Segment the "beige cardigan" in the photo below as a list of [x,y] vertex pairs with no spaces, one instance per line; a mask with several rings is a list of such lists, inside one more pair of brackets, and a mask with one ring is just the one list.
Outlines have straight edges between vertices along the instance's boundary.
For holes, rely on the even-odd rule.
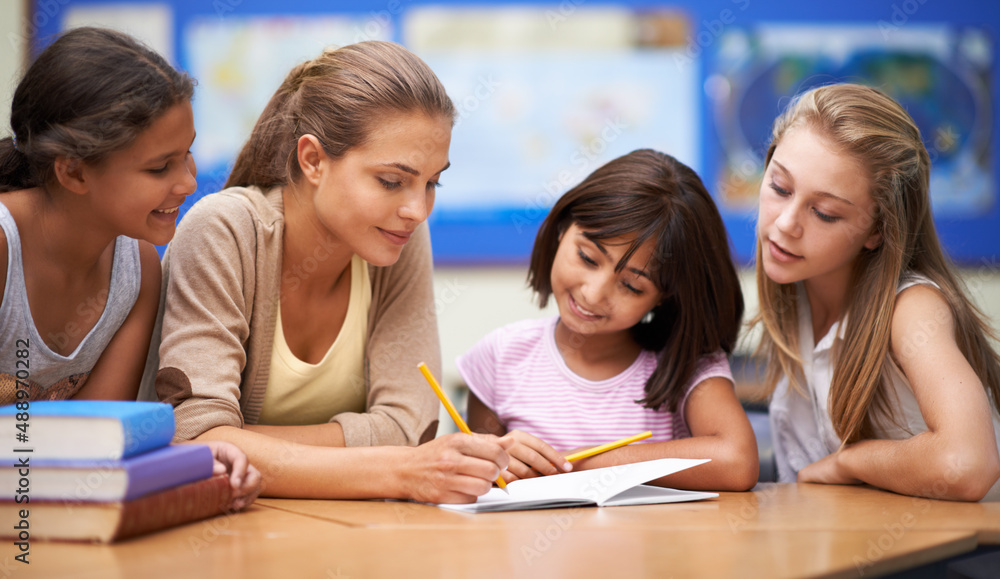
[[[257,188],[232,188],[204,197],[185,214],[164,257],[160,309],[140,398],[157,399],[174,405],[177,440],[189,440],[214,427],[224,425],[239,427],[258,422],[268,381],[275,324],[275,306],[279,298],[284,219],[281,188],[275,188],[264,194]],[[439,342],[433,293],[431,248],[427,226],[422,224],[405,247],[397,263],[388,267],[369,266],[372,290],[365,360],[366,413],[341,413],[329,418],[342,426],[347,446],[415,445],[435,437],[439,403],[416,367],[423,360],[439,376],[441,367]],[[297,283],[291,272],[284,283]]]

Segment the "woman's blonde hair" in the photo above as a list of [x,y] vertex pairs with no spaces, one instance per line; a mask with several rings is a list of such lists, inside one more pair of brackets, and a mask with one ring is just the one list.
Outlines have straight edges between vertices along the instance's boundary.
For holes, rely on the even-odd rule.
[[382,41],[367,41],[334,49],[328,49],[315,59],[301,64],[292,69],[265,108],[237,159],[225,186],[255,186],[265,189],[295,181],[302,172],[296,160],[297,141],[302,135],[311,134],[318,138],[328,155],[338,157],[355,147],[365,143],[376,123],[388,114],[420,112],[432,117],[444,117],[454,122],[456,110],[439,79],[421,59],[400,45]]
[[[854,84],[837,84],[813,89],[798,96],[775,122],[765,164],[769,164],[778,143],[789,130],[804,126],[816,131],[867,168],[875,209],[868,222],[875,228],[854,233],[868,237],[873,231],[881,234],[882,243],[874,249],[863,249],[856,261],[846,307],[847,319],[843,343],[838,351],[828,404],[833,425],[844,445],[874,437],[874,416],[895,420],[883,384],[889,370],[890,327],[900,277],[909,272],[921,274],[938,285],[955,319],[956,342],[989,394],[995,407],[1000,408],[1000,359],[988,340],[995,337],[984,315],[972,304],[940,245],[932,217],[929,194],[930,159],[914,120],[898,103],[877,89]],[[756,270],[761,311],[751,324],[763,323],[765,330],[758,351],[768,362],[765,378],[768,393],[772,392],[781,376],[788,376],[792,386],[802,392],[795,284],[778,284],[767,277],[758,256]],[[762,246],[758,236],[756,251],[760,257]]]

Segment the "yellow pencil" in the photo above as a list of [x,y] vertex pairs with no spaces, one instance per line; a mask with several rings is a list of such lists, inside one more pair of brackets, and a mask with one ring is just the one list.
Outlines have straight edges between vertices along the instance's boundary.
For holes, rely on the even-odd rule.
[[[421,362],[418,367],[423,375],[445,407],[447,411],[461,431],[471,435],[471,431],[465,422],[461,417],[436,380],[428,368],[425,363]],[[506,484],[501,475],[496,482],[501,489],[506,489]]]
[[614,442],[609,443],[578,452],[565,457],[566,460],[571,462],[596,455],[613,449],[621,447],[652,436],[652,431],[648,431]]

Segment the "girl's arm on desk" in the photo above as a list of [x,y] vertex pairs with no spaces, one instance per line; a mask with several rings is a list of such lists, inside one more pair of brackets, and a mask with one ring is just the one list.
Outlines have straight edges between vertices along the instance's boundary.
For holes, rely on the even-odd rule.
[[[663,458],[711,458],[711,462],[649,483],[663,486],[690,489],[743,491],[753,487],[758,478],[759,462],[754,433],[736,396],[731,381],[721,378],[708,378],[692,390],[685,408],[686,420],[693,437],[663,442],[636,443],[572,463],[572,470],[589,469]],[[534,436],[517,430],[508,433],[495,414],[470,392],[468,409],[470,428],[477,432],[486,432],[511,439],[511,463],[508,469],[515,479],[568,471],[566,467],[560,467],[562,456],[573,452],[559,453]]]
[[574,462],[575,470],[604,467],[662,458],[710,458],[711,462],[650,482],[655,485],[683,489],[725,491],[746,491],[757,483],[759,467],[756,441],[752,428],[729,380],[715,377],[701,382],[692,390],[685,407],[685,417],[691,434],[690,438],[648,443],[636,443]]
[[1000,468],[989,400],[981,382],[955,343],[954,318],[948,305],[938,291],[924,286],[915,286],[899,294],[892,320],[890,344],[893,358],[908,378],[928,430],[905,440],[863,440],[801,469],[798,481],[840,484],[863,482],[901,494],[943,499],[978,501],[988,492],[1000,475]]

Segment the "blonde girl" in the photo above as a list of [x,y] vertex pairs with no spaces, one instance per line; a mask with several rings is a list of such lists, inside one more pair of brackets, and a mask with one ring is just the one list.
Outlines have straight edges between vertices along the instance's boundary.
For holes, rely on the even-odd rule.
[[899,104],[879,91],[850,83],[817,88],[799,96],[775,122],[760,194],[756,273],[762,310],[756,320],[766,329],[760,347],[768,362],[767,383],[772,392],[770,417],[780,480],[842,484],[866,483],[903,494],[968,501],[997,496],[1000,387],[1000,362],[988,339],[992,334],[984,316],[972,304],[941,247],[934,227],[929,196],[929,157],[913,120]]

